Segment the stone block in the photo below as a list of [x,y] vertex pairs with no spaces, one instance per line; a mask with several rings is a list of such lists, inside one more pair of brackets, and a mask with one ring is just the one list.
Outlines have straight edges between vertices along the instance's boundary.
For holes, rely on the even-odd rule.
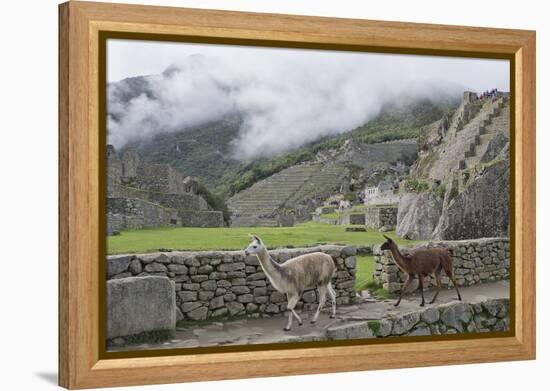
[[200,307],[195,309],[186,314],[192,320],[198,321],[199,320],[205,320],[207,316],[208,311],[208,307],[202,306]]
[[181,310],[185,313],[189,312],[201,306],[202,305],[198,302],[186,302],[181,305]]
[[198,295],[199,300],[203,301],[207,301],[213,298],[215,294],[213,291],[200,291]]
[[183,291],[184,290],[193,291],[198,291],[200,288],[200,284],[196,283],[183,283],[181,287]]
[[193,282],[200,283],[208,280],[208,276],[206,275],[201,274],[197,274],[190,277]]
[[269,297],[267,296],[257,296],[255,297],[254,298],[254,303],[260,304],[264,304],[268,302],[269,301]]
[[180,291],[179,293],[178,291],[178,296],[181,301],[184,302],[194,301],[197,300],[197,292],[195,291]]
[[368,327],[368,322],[357,322],[359,323],[346,324],[338,326],[329,327],[326,332],[326,335],[329,340],[340,340],[357,339],[374,338],[374,334],[372,330]]
[[464,331],[465,325],[471,321],[473,311],[468,304],[462,303],[452,303],[445,305],[441,311],[440,318],[443,323],[448,327],[450,327],[460,332]]
[[170,272],[174,272],[176,274],[186,274],[188,273],[188,269],[185,265],[179,264],[170,264],[168,265],[168,269]]
[[238,302],[243,303],[250,303],[254,301],[254,296],[251,294],[244,294],[237,297]]
[[230,315],[233,316],[245,311],[245,307],[242,303],[234,302],[230,302],[226,304],[226,308],[228,309]]
[[148,272],[167,272],[167,267],[163,264],[155,262],[148,264],[145,267],[145,271]]
[[234,293],[237,294],[237,295],[250,293],[250,289],[246,286],[234,286],[229,289]]
[[201,283],[201,289],[205,290],[214,291],[216,290],[217,286],[217,285],[216,281],[210,280],[208,280]]
[[275,304],[272,303],[266,306],[265,311],[267,313],[275,314],[280,312],[279,310],[279,306]]
[[397,318],[393,323],[393,330],[392,335],[400,335],[406,333],[412,329],[420,320],[420,316],[418,312],[414,312],[412,313],[404,314]]
[[210,301],[210,309],[213,310],[220,308],[224,306],[224,303],[223,296],[219,296],[217,297],[216,297]]
[[142,267],[141,262],[137,259],[133,259],[130,263],[129,268],[129,270],[133,275],[137,275],[141,273],[143,268]]
[[[124,272],[127,270],[132,260],[133,256],[129,255],[123,256],[116,256],[108,257],[106,263],[106,273],[108,279],[113,276]],[[140,271],[135,274],[140,274],[141,270]]]
[[350,256],[346,258],[345,259],[345,264],[347,268],[352,269],[356,267],[356,257],[354,256]]
[[176,304],[174,283],[166,277],[136,277],[107,281],[106,286],[107,330],[107,338],[112,338],[133,335],[151,331],[174,331],[176,326]]

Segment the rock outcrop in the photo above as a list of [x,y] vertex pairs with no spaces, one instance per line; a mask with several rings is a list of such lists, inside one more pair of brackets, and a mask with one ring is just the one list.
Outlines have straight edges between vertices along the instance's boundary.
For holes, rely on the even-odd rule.
[[[457,240],[484,237],[509,237],[509,202],[510,168],[508,159],[503,159],[484,169],[482,174],[475,178],[467,188],[444,206],[441,213],[441,217],[432,235],[433,239],[444,240]],[[495,189],[504,189],[496,192]]]
[[442,198],[434,192],[427,191],[418,193],[412,192],[403,194],[400,199],[397,216],[397,235],[412,240],[420,240],[430,238],[440,219],[443,202]]
[[425,127],[420,139],[420,151],[418,160],[413,164],[411,171],[411,180],[418,185],[414,192],[407,190],[401,192],[397,222],[397,236],[420,240],[453,240],[509,236],[509,198],[510,188],[509,147],[509,103],[507,93],[494,98],[477,99],[472,93],[465,93],[463,102],[457,111],[447,122],[448,126],[442,126],[442,121]]

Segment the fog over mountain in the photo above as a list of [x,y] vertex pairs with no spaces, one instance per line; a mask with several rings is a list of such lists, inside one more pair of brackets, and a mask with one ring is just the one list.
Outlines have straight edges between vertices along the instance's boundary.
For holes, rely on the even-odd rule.
[[[259,156],[273,156],[325,136],[345,132],[363,124],[376,115],[384,104],[401,100],[427,98],[435,101],[459,96],[464,89],[481,90],[494,87],[508,89],[508,64],[503,61],[441,58],[437,57],[404,56],[358,53],[279,49],[229,48],[201,50],[196,44],[192,49],[195,53],[172,50],[173,55],[164,55],[163,66],[168,60],[172,64],[157,74],[110,82],[108,86],[108,142],[120,148],[130,141],[150,137],[161,132],[180,131],[218,120],[230,114],[239,114],[243,120],[238,136],[232,143],[232,155],[239,160]],[[114,59],[119,75],[121,66],[127,62],[127,76],[137,76],[132,67],[132,56],[121,49],[127,56],[126,60]],[[109,51],[109,58],[116,58],[117,51],[113,49]]]

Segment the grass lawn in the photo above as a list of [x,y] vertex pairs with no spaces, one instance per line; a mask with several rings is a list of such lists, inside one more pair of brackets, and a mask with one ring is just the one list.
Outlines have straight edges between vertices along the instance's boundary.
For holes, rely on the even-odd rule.
[[355,205],[350,209],[352,210],[338,211],[338,210],[334,212],[322,214],[321,213],[320,217],[327,218],[335,219],[341,216],[342,214],[347,213],[361,213],[365,212],[370,208],[377,207],[396,208],[396,205],[392,204],[377,204],[373,205]]
[[[375,230],[364,232],[345,232],[345,226],[308,222],[291,227],[198,228],[183,227],[179,228],[157,228],[121,231],[120,235],[107,237],[107,254],[138,253],[156,251],[160,249],[185,250],[235,250],[244,249],[249,243],[248,233],[258,234],[269,248],[292,246],[297,247],[305,247],[320,244],[334,244],[365,245],[380,244],[384,240],[381,233]],[[412,244],[417,242],[396,238],[394,231],[384,233],[401,244]]]
[[355,287],[356,291],[361,291],[365,289],[373,283],[373,277],[375,265],[374,256],[360,255],[356,257],[357,262],[356,267],[356,274]]

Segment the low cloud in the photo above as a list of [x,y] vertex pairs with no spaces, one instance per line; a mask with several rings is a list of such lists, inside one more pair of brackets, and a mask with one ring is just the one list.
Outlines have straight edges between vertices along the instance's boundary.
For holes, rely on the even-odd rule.
[[[232,143],[234,157],[241,160],[254,157],[275,155],[325,136],[345,132],[363,124],[377,114],[384,104],[405,96],[409,98],[422,97],[437,100],[444,96],[457,96],[465,87],[468,73],[457,77],[431,58],[382,55],[369,55],[358,53],[331,53],[315,51],[259,52],[250,51],[238,56],[222,55],[188,55],[159,75],[148,76],[140,80],[128,80],[110,84],[108,88],[108,142],[120,147],[133,140],[148,138],[162,132],[180,131],[218,120],[230,114],[239,114],[243,120],[238,136]],[[446,59],[451,70],[455,65]],[[475,75],[475,66],[470,73]]]

